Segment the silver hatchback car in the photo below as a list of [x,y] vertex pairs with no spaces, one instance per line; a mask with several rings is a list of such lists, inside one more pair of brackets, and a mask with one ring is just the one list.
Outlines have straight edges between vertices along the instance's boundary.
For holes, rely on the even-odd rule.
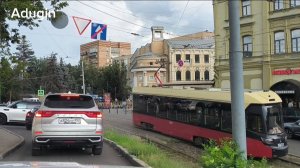
[[41,149],[45,147],[58,146],[68,146],[72,147],[74,146],[86,148],[92,148],[92,153],[99,156],[102,152],[103,142],[103,136],[102,115],[92,97],[88,95],[67,93],[63,93],[59,94],[50,94],[46,96],[44,101],[39,109],[35,114],[32,125],[32,156],[41,155]]

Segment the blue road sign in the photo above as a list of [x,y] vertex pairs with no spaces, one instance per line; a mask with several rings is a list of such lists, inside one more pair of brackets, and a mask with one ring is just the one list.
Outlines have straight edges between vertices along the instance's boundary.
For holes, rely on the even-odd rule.
[[92,23],[91,30],[91,38],[94,39],[106,40],[107,26],[108,25],[96,23]]

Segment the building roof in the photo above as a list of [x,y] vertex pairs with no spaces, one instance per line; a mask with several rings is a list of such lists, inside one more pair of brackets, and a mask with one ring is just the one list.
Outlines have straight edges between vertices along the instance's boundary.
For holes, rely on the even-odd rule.
[[200,39],[186,40],[181,40],[171,39],[167,40],[168,45],[169,43],[170,48],[177,49],[211,49],[215,47],[215,42],[213,38],[208,38],[204,39]]

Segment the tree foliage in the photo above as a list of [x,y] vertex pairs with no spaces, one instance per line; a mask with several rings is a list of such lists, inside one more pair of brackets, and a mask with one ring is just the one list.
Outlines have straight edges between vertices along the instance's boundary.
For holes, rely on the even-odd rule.
[[[3,57],[1,62],[0,73],[0,82],[2,82],[0,87],[2,92],[1,97],[1,101],[16,100],[26,96],[36,96],[38,89],[43,89],[46,93],[51,92],[66,92],[70,91],[74,93],[82,93],[82,69],[81,64],[76,65],[66,64],[62,58],[58,60],[58,53],[51,53],[47,58],[38,58],[34,57],[27,63],[27,71],[24,71],[22,77],[20,77],[20,72],[18,69],[20,62],[12,63],[12,61]],[[100,96],[105,92],[110,92],[113,99],[116,98],[120,100],[127,98],[130,92],[130,88],[127,84],[126,76],[127,72],[125,66],[122,64],[115,63],[105,68],[97,68],[92,66],[84,65],[86,93],[92,94],[96,94]]]
[[20,11],[25,10],[26,8],[30,11],[39,11],[41,10],[46,11],[45,2],[49,2],[54,11],[60,10],[68,5],[67,2],[61,2],[58,0],[44,0],[46,1],[38,0],[0,0],[0,55],[6,55],[9,53],[9,49],[10,43],[18,43],[20,40],[21,36],[19,32],[18,28],[14,28],[10,27],[8,22],[14,21],[18,23],[18,26],[29,27],[27,28],[32,29],[35,27],[39,26],[38,22],[39,22],[38,18],[21,18],[11,17],[12,12],[16,8]]

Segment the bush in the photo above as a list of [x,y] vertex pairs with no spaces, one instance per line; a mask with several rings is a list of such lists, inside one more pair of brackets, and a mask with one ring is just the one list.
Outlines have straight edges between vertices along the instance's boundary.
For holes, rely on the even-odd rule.
[[210,141],[207,145],[204,145],[204,153],[201,157],[200,161],[203,168],[255,168],[267,168],[267,162],[265,158],[260,161],[253,160],[252,158],[247,160],[244,159],[241,152],[239,152],[239,148],[235,142],[227,139],[223,139],[225,140],[222,140],[220,145],[216,145],[218,144],[214,141]]

